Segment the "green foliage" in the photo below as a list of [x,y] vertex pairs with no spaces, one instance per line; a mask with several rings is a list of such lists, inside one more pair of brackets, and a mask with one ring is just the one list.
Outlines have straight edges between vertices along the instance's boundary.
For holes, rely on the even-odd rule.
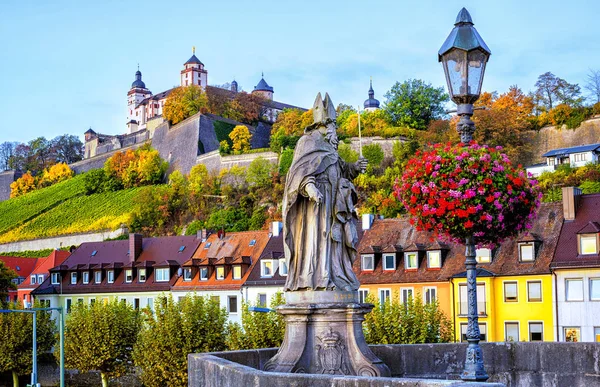
[[[33,313],[16,313],[0,313],[0,373],[7,372],[12,372],[15,383],[14,387],[18,387],[18,375],[25,375],[31,373],[33,350]],[[49,351],[55,343],[55,336],[56,327],[51,317],[49,312],[38,312],[36,321],[37,327],[37,357]],[[8,309],[13,310],[23,310],[23,306],[21,303],[15,304],[8,304]],[[37,301],[33,306],[36,307],[42,307]]]
[[14,252],[6,252],[0,253],[0,256],[24,257],[29,258],[39,258],[46,257],[54,251],[54,249],[50,248],[49,249],[37,250],[30,250]]
[[123,189],[122,183],[115,177],[107,174],[104,169],[94,169],[84,174],[84,180],[85,194],[88,195],[105,192],[116,191]]
[[363,146],[363,155],[368,161],[370,167],[379,166],[383,161],[385,155],[380,145],[376,144],[371,144]]
[[204,222],[200,220],[195,220],[188,224],[188,225],[185,231],[185,235],[190,236],[195,236],[200,231],[204,228]]
[[[161,158],[157,150],[153,149],[148,143],[134,151],[128,150],[125,152],[117,152],[105,162],[104,167],[105,175],[105,179],[102,183],[96,182],[95,186],[102,186],[105,191],[126,188],[130,188],[161,183],[169,164]],[[95,178],[102,178],[99,174]]]
[[438,301],[424,305],[420,294],[409,298],[404,305],[400,303],[398,295],[388,298],[382,306],[373,295],[368,294],[366,301],[375,305],[373,311],[366,316],[363,326],[366,341],[370,344],[408,344],[452,342],[454,338],[451,320],[439,309]]
[[353,150],[351,149],[350,145],[344,143],[340,143],[338,147],[338,153],[341,159],[346,162],[349,163],[354,163],[358,161],[359,154]]
[[213,124],[216,136],[219,143],[226,141],[230,149],[233,144],[231,139],[229,136],[235,126],[235,125],[222,121],[213,121]]
[[206,228],[215,230],[219,230],[222,228],[226,231],[245,231],[249,229],[250,221],[247,212],[240,208],[232,208],[230,207],[212,212],[206,223]]
[[587,194],[600,193],[600,181],[585,181],[578,187],[582,190],[583,194]]
[[267,216],[265,207],[258,207],[253,210],[252,216],[248,225],[249,230],[258,230],[262,229],[266,222],[268,218]]
[[155,313],[145,309],[146,319],[139,334],[137,344],[134,349],[134,356],[135,364],[143,370],[139,378],[145,386],[187,386],[188,381],[187,372],[187,355],[191,353],[218,351],[225,349],[225,333],[226,311],[220,308],[218,300],[193,295],[189,295],[175,302],[170,294],[168,298],[164,297],[157,300]]
[[284,149],[280,156],[279,163],[279,174],[284,177],[287,173],[292,163],[294,154],[294,149],[290,148],[286,148],[288,149]]
[[404,166],[409,159],[413,156],[420,147],[419,141],[412,139],[410,141],[404,142],[397,141],[393,143],[392,153],[394,159],[394,163],[399,166]]
[[[282,343],[285,332],[285,322],[281,314],[272,312],[268,313],[252,312],[248,311],[250,304],[244,302],[242,310],[242,324],[232,323],[228,324],[227,331],[227,346],[229,350],[236,350],[279,347]],[[275,309],[276,307],[285,303],[285,301],[282,293],[278,292],[270,299],[270,308]],[[259,299],[254,305],[259,305]]]
[[12,281],[13,279],[18,277],[18,274],[4,264],[4,262],[0,260],[0,308],[4,307],[5,302],[8,297],[8,291],[11,290],[16,289],[16,285]]
[[192,84],[193,85],[178,87],[172,90],[165,103],[163,109],[163,114],[164,118],[174,125],[201,111],[206,111],[208,107],[208,99],[202,88],[200,86]]
[[258,189],[268,187],[271,183],[272,178],[272,174],[274,170],[274,166],[271,162],[267,160],[262,157],[258,157],[250,163],[247,169],[246,180],[249,186],[254,189]]
[[[115,298],[109,302],[98,301],[92,304],[77,303],[72,309],[65,325],[65,366],[70,369],[76,369],[81,372],[100,371],[103,386],[108,387],[108,378],[119,377],[123,375],[131,369],[132,349],[135,345],[141,322],[139,313],[130,305]],[[58,356],[59,352],[55,350],[55,355]]]
[[445,92],[443,87],[435,88],[430,84],[418,79],[410,79],[402,83],[397,82],[385,95],[386,101],[385,106],[385,110],[390,117],[392,123],[397,126],[406,126],[411,128],[424,130],[432,120],[438,119],[445,116],[444,103],[449,100],[449,96]]

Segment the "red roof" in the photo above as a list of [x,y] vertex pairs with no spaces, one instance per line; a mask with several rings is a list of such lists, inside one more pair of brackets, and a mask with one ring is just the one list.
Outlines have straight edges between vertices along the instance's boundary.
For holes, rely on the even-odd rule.
[[25,278],[29,276],[33,271],[39,258],[28,258],[18,257],[4,256],[0,256],[0,260],[4,262],[6,266],[10,268],[14,271],[21,277]]
[[[29,275],[44,275],[44,280],[49,274],[49,270],[52,268],[61,264],[70,256],[70,252],[62,250],[55,250],[46,257],[40,258],[38,259],[34,269]],[[24,282],[18,286],[19,289],[23,289],[32,287],[32,285],[28,279],[26,278]],[[41,284],[33,284],[33,288],[38,286]]]

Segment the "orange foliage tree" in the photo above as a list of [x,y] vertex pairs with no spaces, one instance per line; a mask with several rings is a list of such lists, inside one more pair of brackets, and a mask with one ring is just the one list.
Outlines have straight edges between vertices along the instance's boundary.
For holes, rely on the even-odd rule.
[[68,179],[74,175],[74,171],[65,163],[57,163],[46,169],[43,173],[40,179],[39,184],[40,187],[44,187],[49,186]]
[[18,179],[10,184],[11,191],[10,198],[14,198],[35,190],[37,187],[35,179],[30,172],[24,174]]
[[174,125],[199,112],[204,112],[208,111],[208,99],[202,88],[196,85],[191,85],[184,87],[176,87],[168,96],[163,107],[163,117]]

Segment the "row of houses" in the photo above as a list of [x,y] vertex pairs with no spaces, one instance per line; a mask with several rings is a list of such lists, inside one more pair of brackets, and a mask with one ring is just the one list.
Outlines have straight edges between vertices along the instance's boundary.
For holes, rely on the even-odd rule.
[[[63,306],[68,311],[76,303],[92,303],[117,298],[138,308],[153,307],[158,297],[170,294],[176,299],[192,293],[217,298],[231,321],[240,321],[242,301],[266,305],[275,293],[282,290],[287,274],[280,223],[275,222],[271,230],[150,238],[130,233],[129,240],[83,243],[65,259],[54,257],[55,264],[45,273],[35,272],[20,285],[20,290],[27,288],[33,296],[51,306]],[[576,188],[564,188],[563,203],[544,203],[531,231],[492,249],[477,249],[478,270],[478,308],[481,339],[487,341],[600,341],[600,194],[582,195]],[[392,297],[402,302],[419,294],[424,303],[436,302],[453,322],[457,339],[465,338],[467,319],[467,300],[464,246],[439,243],[426,232],[417,232],[405,218],[379,220],[367,215],[362,218],[361,237],[354,269],[361,283],[359,298],[364,301],[370,294],[381,302]],[[24,291],[20,299],[30,301]]]

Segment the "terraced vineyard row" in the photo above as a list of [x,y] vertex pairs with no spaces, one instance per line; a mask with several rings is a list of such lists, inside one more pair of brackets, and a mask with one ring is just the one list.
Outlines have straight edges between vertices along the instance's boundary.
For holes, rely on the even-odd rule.
[[0,234],[3,234],[18,227],[24,223],[45,212],[57,205],[70,199],[84,194],[83,174],[68,180],[46,188],[35,191],[25,195],[2,202],[0,202]]
[[143,187],[113,192],[109,192],[86,196],[78,196],[64,202],[18,227],[0,236],[0,243],[78,233],[105,230],[114,230],[122,224],[129,223],[133,207],[133,199],[142,189],[150,189],[150,187]]

